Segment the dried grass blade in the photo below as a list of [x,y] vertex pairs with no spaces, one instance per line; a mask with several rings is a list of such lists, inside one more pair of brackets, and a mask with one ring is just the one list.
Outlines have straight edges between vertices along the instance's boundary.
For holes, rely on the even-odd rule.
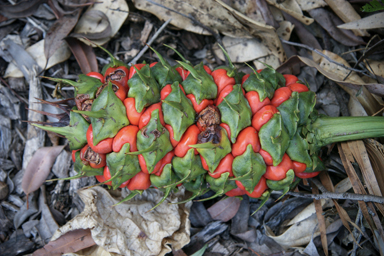
[[[320,234],[322,244],[325,255],[328,256],[328,246],[326,232],[326,228],[325,219],[323,213],[322,205],[320,200],[315,200],[314,198],[314,202],[316,213],[317,219],[318,219]],[[319,191],[317,187],[312,183],[312,192],[315,194],[319,194]]]

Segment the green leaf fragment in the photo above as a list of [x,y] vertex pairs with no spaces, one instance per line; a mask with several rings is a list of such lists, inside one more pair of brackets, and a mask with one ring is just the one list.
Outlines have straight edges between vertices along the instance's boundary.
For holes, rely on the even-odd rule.
[[247,100],[244,96],[241,89],[241,85],[235,85],[232,92],[229,93],[218,106],[221,114],[221,121],[229,125],[231,133],[231,139],[232,143],[235,143],[237,137],[241,130],[251,125],[252,113],[251,109]]
[[277,108],[281,114],[285,128],[287,129],[289,136],[292,140],[293,137],[296,133],[299,120],[299,93],[297,92],[292,92],[291,98],[285,101],[278,107]]
[[145,65],[140,71],[135,67],[136,72],[131,79],[128,80],[129,91],[128,92],[128,97],[135,98],[135,105],[136,111],[140,113],[143,109],[143,108],[160,101],[160,86],[152,75],[150,70],[149,65]]
[[112,185],[113,189],[117,189],[122,183],[130,179],[138,173],[140,172],[140,167],[137,155],[129,155],[130,149],[130,144],[126,142],[118,153],[114,152],[107,154],[106,159],[106,163],[109,169],[111,176],[112,177],[118,173],[119,173],[119,176],[112,180]]
[[163,101],[162,108],[164,116],[164,120],[167,124],[171,125],[174,132],[174,139],[179,142],[182,136],[189,126],[191,126],[195,121],[196,113],[190,100],[185,96],[180,87],[178,82],[174,82],[171,86],[172,90],[170,94]]
[[173,168],[176,174],[180,179],[185,179],[183,178],[188,177],[186,181],[187,182],[195,180],[196,178],[202,174],[206,173],[206,171],[203,167],[199,156],[194,154],[194,149],[189,149],[184,157],[180,158],[181,157],[174,157],[172,161]]
[[256,91],[259,95],[259,98],[260,102],[264,101],[265,97],[266,98],[272,99],[275,90],[273,85],[266,79],[258,73],[256,72],[252,74],[251,74],[243,84],[242,86],[246,92],[252,91]]
[[281,115],[277,112],[267,123],[262,126],[259,132],[259,136],[261,148],[266,151],[270,154],[273,160],[273,165],[276,166],[282,161],[283,156],[287,149],[289,145],[290,141],[288,133],[284,125],[283,124]]

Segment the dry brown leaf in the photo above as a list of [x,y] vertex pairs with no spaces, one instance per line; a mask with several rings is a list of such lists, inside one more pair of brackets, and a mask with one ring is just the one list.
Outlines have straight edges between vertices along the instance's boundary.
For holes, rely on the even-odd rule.
[[57,20],[50,28],[44,41],[44,48],[45,58],[48,60],[53,55],[63,42],[63,40],[70,32],[76,24],[78,20],[81,11],[77,11],[70,15],[66,15]]
[[[366,65],[366,67],[369,71],[371,67],[374,75],[380,76],[384,78],[384,62],[383,60],[379,61],[375,60],[367,59],[364,61]],[[367,64],[368,62],[369,66]]]
[[[328,62],[326,65],[326,60],[322,60],[323,62],[323,67],[322,67],[314,61],[304,57],[298,56],[293,56],[289,60],[279,67],[277,71],[281,73],[287,72],[291,69],[293,65],[298,64],[301,62],[311,67],[315,67],[318,71],[328,78],[337,83],[348,87],[356,90],[360,89],[363,83],[367,89],[372,93],[376,94],[383,97],[384,95],[384,86],[381,84],[369,83],[365,83],[362,79],[352,72],[351,76],[344,81],[343,80],[342,74],[346,74],[350,72],[338,65]],[[333,53],[329,53],[325,51],[322,52],[325,53],[329,56],[333,55]]]
[[44,147],[37,150],[34,154],[32,158],[29,162],[24,174],[22,181],[22,188],[26,195],[32,192],[38,190],[45,181],[50,172],[50,170],[60,152],[63,150],[64,146],[57,146],[53,147]]
[[34,252],[32,256],[48,256],[61,255],[65,253],[77,252],[82,249],[95,245],[94,241],[92,238],[90,229],[78,229],[69,232],[65,234],[55,241],[51,241],[42,248]]
[[[203,1],[197,0],[186,0],[182,1],[178,0],[177,1],[171,0],[153,0],[149,1],[145,0],[134,0],[135,7],[143,11],[149,12],[155,15],[162,20],[168,20],[172,17],[171,24],[179,28],[199,34],[209,35],[210,32],[201,27],[194,24],[188,17],[192,17],[204,25],[215,31],[219,31],[225,35],[233,37],[250,37],[250,36],[247,30],[239,21],[234,18],[232,14],[218,3],[213,0],[207,0]],[[170,10],[175,10],[185,15],[185,17]],[[158,6],[160,5],[167,7],[168,9]]]
[[369,157],[370,160],[379,186],[382,193],[383,195],[384,193],[384,172],[381,170],[384,170],[384,146],[375,140],[371,139],[366,139],[368,140],[364,140]]
[[[316,212],[317,219],[318,219],[320,234],[322,245],[325,255],[328,256],[328,247],[326,233],[326,228],[325,219],[323,213],[322,206],[320,201],[313,199],[314,203]],[[317,187],[316,186],[312,186],[312,192],[315,194],[319,194],[319,191]]]
[[102,247],[97,245],[95,245],[88,248],[84,249],[83,249],[75,253],[66,254],[66,256],[121,256],[119,255],[121,254],[111,253],[107,251]]
[[311,1],[305,0],[296,0],[299,5],[301,9],[301,10],[306,11],[317,8],[323,7],[327,5],[327,3],[323,0],[315,0]]
[[[338,17],[346,23],[361,20],[360,16],[355,10],[349,2],[345,0],[326,0],[324,1],[328,4]],[[353,32],[354,32],[356,36],[369,36],[369,32],[368,34],[367,31],[360,29],[354,29]]]
[[379,12],[381,13],[374,14],[370,16],[363,18],[359,20],[352,21],[345,24],[339,25],[338,28],[345,29],[368,29],[383,28],[384,26],[384,12]]
[[[249,39],[247,38],[235,38],[225,36],[222,40],[224,46],[232,62],[237,63],[241,63],[246,62],[266,56],[270,53],[267,47],[256,39],[254,38]],[[216,43],[213,48],[215,53],[221,60],[225,60],[225,57],[221,49],[220,49]]]
[[265,63],[271,66],[276,69],[281,63],[279,59],[279,58],[272,54],[269,55],[264,57],[262,57],[258,59],[253,61],[253,63],[257,70],[258,69],[263,69],[267,67],[262,63]]
[[[46,66],[46,60],[44,52],[44,40],[42,40],[27,48],[26,50],[35,60],[41,69],[45,68],[47,69],[51,67],[68,59],[72,55],[66,43],[64,41],[59,47],[49,60]],[[8,78],[9,77],[23,77],[23,73],[19,70],[15,64],[10,63],[6,69],[4,77]]]
[[238,1],[234,1],[232,0],[230,4],[231,7],[248,17],[253,20],[260,23],[265,24],[266,24],[266,22],[260,9],[260,6],[258,6],[257,1],[252,0]]
[[368,116],[368,115],[361,103],[355,98],[357,97],[350,97],[348,104],[348,110],[351,116]]
[[277,0],[267,0],[268,3],[283,11],[287,13],[306,25],[310,25],[314,20],[311,18],[307,17],[303,15],[302,10],[296,0],[287,0],[280,3],[279,4]]
[[279,37],[285,40],[289,41],[291,34],[294,28],[294,26],[291,22],[287,21],[283,21],[279,23],[280,25],[280,27],[276,31]]
[[98,73],[98,64],[95,53],[94,52],[92,47],[83,43],[75,38],[66,38],[66,41],[69,46],[79,65],[83,74],[86,74],[93,71]]
[[95,40],[110,39],[112,31],[111,26],[108,18],[105,13],[98,10],[91,9],[84,13],[81,19],[77,24],[78,31],[70,35],[73,37],[80,38],[85,37],[91,40]]
[[240,206],[240,199],[235,197],[229,197],[224,200],[219,201],[209,208],[207,210],[211,216],[213,220],[219,220],[223,222],[226,222],[233,218],[236,214]]
[[168,204],[177,202],[179,198],[184,196],[184,190],[182,187],[178,193],[170,195],[162,204],[153,210],[149,211],[160,199],[164,195],[161,191],[154,189],[145,190],[141,196],[137,196],[131,200],[115,207],[111,207],[120,201],[113,197],[104,189],[100,187],[94,187],[92,188],[79,190],[78,193],[85,205],[84,211],[58,230],[52,237],[52,241],[56,240],[64,234],[72,230],[79,229],[90,229],[95,243],[110,252],[126,255],[164,255],[171,250],[169,244],[176,250],[180,249],[189,242],[189,235],[190,223],[188,218],[191,202],[184,204]]
[[[101,38],[92,40],[97,44],[102,45],[109,41],[118,31],[128,17],[129,10],[127,2],[124,0],[116,0],[112,1],[101,1],[89,7],[86,12],[80,19],[74,30],[74,34],[89,34],[91,30],[93,34],[102,33],[99,34]],[[95,12],[96,14],[100,12],[108,18],[109,24],[103,22],[100,24],[96,23],[98,19],[93,17]],[[84,43],[90,45],[90,42],[84,39],[80,38]],[[109,36],[105,37],[101,37],[106,35],[109,34]],[[101,34],[105,31],[109,33]],[[111,27],[108,30],[108,24]]]
[[20,1],[17,3],[13,5],[11,4],[7,4],[9,5],[2,3],[0,6],[0,13],[6,17],[9,18],[23,18],[32,15],[39,7],[39,6],[45,2],[45,0],[23,0],[25,1]]

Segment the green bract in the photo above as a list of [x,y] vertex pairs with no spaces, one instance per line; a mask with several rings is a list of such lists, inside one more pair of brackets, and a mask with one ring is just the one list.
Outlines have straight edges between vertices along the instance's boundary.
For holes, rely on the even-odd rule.
[[130,179],[134,176],[140,171],[140,167],[137,155],[129,155],[130,149],[130,144],[126,142],[118,153],[113,152],[109,154],[107,154],[106,159],[106,163],[110,171],[111,177],[117,176],[112,181],[112,185],[113,189],[117,189],[122,183]]
[[181,157],[174,157],[172,161],[172,164],[175,172],[177,176],[181,179],[183,179],[187,177],[187,182],[195,179],[202,174],[206,173],[206,171],[203,167],[199,156],[194,154],[194,149],[189,149],[184,157],[180,158]]
[[161,124],[159,116],[159,110],[157,109],[151,113],[151,118],[148,124],[141,129],[137,134],[137,147],[139,151],[130,153],[128,154],[142,154],[145,160],[148,172],[148,173],[152,173],[156,164],[169,152],[173,149],[169,137],[169,133]]
[[273,160],[273,165],[276,166],[282,161],[283,156],[287,149],[289,145],[290,139],[289,141],[289,136],[285,127],[283,124],[281,115],[277,112],[267,123],[262,126],[259,132],[259,136],[260,142],[262,149],[268,152],[271,156]]
[[205,71],[203,63],[201,63],[193,67],[186,63],[178,62],[181,66],[190,71],[190,75],[182,82],[183,87],[187,95],[188,94],[194,94],[197,104],[199,104],[205,99],[215,99],[217,96],[217,86],[213,80],[212,76]]
[[178,82],[176,82],[171,85],[172,90],[170,94],[162,102],[162,108],[164,115],[164,119],[165,123],[171,125],[174,132],[174,140],[179,141],[186,130],[191,125],[195,122],[196,114],[191,102],[184,94],[180,87]]
[[240,131],[247,127],[251,125],[252,113],[251,109],[247,100],[243,95],[240,85],[235,85],[232,92],[229,93],[218,106],[221,113],[221,121],[229,125],[231,133],[231,140],[234,144],[238,135]]
[[93,144],[96,145],[101,141],[108,138],[112,138],[116,135],[119,130],[125,126],[129,125],[126,113],[126,109],[121,101],[115,94],[112,88],[112,85],[109,81],[109,85],[105,87],[98,97],[94,101],[92,105],[91,111],[74,111],[88,116],[89,116],[91,120],[93,133]]
[[136,72],[131,79],[128,80],[129,91],[128,92],[128,97],[132,97],[135,98],[135,105],[136,111],[140,113],[143,109],[143,108],[160,101],[160,87],[153,76],[151,74],[150,70],[149,65],[146,65],[139,70],[134,66]]
[[234,176],[237,178],[232,180],[239,180],[248,192],[252,193],[255,187],[258,183],[266,171],[266,165],[262,157],[259,153],[255,153],[252,148],[251,143],[247,147],[245,152],[241,155],[234,158],[232,166]]
[[264,99],[268,97],[270,99],[272,99],[274,92],[275,91],[273,86],[268,80],[264,79],[261,75],[256,72],[256,73],[251,74],[243,84],[242,86],[246,92],[252,91],[256,91],[259,95],[260,102],[264,101]]
[[[69,126],[61,127],[53,127],[31,124],[35,126],[45,130],[57,133],[66,137],[69,141],[69,145],[71,150],[75,150],[80,149],[86,144],[87,144],[86,133],[90,124],[79,114],[72,111],[70,113],[70,121]],[[77,110],[77,108],[75,107],[72,109]]]
[[296,133],[299,120],[299,93],[297,92],[292,92],[291,98],[285,101],[278,107],[277,108],[281,114],[284,125],[287,129],[290,138],[291,140]]
[[158,57],[160,61],[152,67],[151,68],[151,72],[161,88],[165,87],[168,84],[172,84],[177,81],[178,82],[182,83],[182,78],[176,70],[176,69],[169,64],[157,51],[152,48],[150,49],[155,52]]

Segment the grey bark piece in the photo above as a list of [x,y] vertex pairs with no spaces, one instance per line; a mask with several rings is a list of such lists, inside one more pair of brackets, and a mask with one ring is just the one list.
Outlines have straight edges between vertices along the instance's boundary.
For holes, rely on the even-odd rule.
[[191,225],[195,227],[204,227],[209,224],[208,223],[212,221],[212,219],[210,215],[202,202],[194,202],[192,205],[191,209],[190,216]]
[[42,213],[40,221],[38,225],[37,226],[38,231],[39,229],[39,233],[45,243],[49,242],[52,236],[59,227],[54,218],[46,202],[45,190],[45,186],[44,185],[40,187],[41,191],[39,198],[39,208]]
[[71,153],[65,150],[62,150],[61,152],[56,159],[56,160],[52,168],[52,172],[59,178],[66,178],[68,177],[68,173],[70,169],[71,163]]
[[243,200],[241,201],[239,210],[238,211],[234,217],[233,217],[231,225],[231,234],[239,234],[247,231],[248,229],[248,221],[250,214],[249,197],[247,196],[243,196]]

